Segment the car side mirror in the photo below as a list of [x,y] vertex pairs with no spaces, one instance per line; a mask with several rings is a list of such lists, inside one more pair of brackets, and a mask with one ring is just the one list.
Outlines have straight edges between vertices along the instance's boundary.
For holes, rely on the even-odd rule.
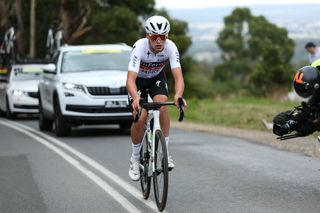
[[48,65],[44,65],[42,68],[44,73],[56,74],[56,65],[54,64],[46,64]]

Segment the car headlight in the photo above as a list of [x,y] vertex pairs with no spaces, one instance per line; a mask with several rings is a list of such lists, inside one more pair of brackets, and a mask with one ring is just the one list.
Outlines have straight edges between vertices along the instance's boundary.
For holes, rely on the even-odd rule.
[[72,91],[84,92],[84,89],[82,85],[79,85],[71,83],[63,83],[63,85],[64,89]]
[[27,92],[20,90],[12,90],[12,94],[15,96],[20,96],[27,95]]

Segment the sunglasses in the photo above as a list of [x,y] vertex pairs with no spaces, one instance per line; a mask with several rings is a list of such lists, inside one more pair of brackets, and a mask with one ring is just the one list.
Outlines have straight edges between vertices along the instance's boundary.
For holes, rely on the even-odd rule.
[[155,34],[148,34],[149,38],[153,41],[155,41],[159,38],[163,41],[165,41],[166,40],[168,36],[167,35]]

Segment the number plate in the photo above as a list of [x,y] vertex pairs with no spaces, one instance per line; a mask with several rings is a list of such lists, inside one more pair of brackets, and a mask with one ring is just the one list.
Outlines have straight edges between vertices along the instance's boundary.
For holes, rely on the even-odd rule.
[[127,108],[128,104],[127,101],[105,101],[105,108]]

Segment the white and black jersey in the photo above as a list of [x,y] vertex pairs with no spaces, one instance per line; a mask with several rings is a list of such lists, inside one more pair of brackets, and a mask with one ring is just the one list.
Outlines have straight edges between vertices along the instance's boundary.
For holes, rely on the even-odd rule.
[[169,61],[171,68],[181,67],[180,62],[180,58],[178,50],[175,44],[171,40],[167,39],[165,43],[164,48],[160,53],[154,53],[150,50],[148,38],[144,38],[139,40],[134,44],[130,59],[128,70],[131,71],[136,72],[139,78],[147,78],[145,79],[153,78],[159,74],[163,69]]

